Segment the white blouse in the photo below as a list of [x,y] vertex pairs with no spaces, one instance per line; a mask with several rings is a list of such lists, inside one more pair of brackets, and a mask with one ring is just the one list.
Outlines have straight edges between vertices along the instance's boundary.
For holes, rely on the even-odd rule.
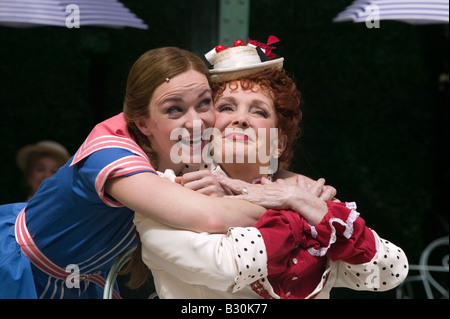
[[[231,227],[227,234],[218,234],[200,233],[172,228],[136,213],[134,221],[142,243],[142,258],[152,272],[158,297],[162,299],[172,298],[185,299],[205,298],[209,299],[273,298],[280,298],[274,292],[267,278],[267,256],[264,241],[258,229],[253,227]],[[371,261],[365,264],[353,265],[329,259],[321,281],[307,298],[328,298],[332,287],[346,287],[357,290],[384,291],[394,288],[404,280],[408,272],[408,261],[403,251],[393,244],[381,238],[372,230],[375,238],[377,252]],[[175,174],[167,171],[160,176],[174,180]]]

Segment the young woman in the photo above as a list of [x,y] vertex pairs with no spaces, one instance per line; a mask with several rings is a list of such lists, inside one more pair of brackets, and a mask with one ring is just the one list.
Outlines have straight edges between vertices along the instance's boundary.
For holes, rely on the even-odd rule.
[[55,175],[45,180],[29,203],[18,203],[0,206],[0,298],[101,298],[105,277],[116,257],[130,247],[136,245],[135,230],[133,223],[134,211],[138,211],[145,216],[174,227],[196,231],[224,232],[232,225],[253,225],[264,211],[261,207],[247,202],[221,198],[212,198],[170,182],[159,177],[155,170],[173,169],[179,175],[185,164],[171,162],[169,152],[175,141],[171,140],[169,129],[176,127],[183,128],[190,133],[183,141],[187,148],[192,148],[192,121],[197,120],[203,130],[213,125],[215,117],[208,77],[208,71],[201,59],[188,51],[169,47],[148,51],[139,58],[133,66],[128,77],[123,112],[97,125],[76,153]]
[[[269,208],[254,227],[231,227],[226,235],[201,234],[174,229],[136,213],[135,221],[142,243],[142,258],[152,272],[158,295],[163,298],[327,298],[332,287],[342,286],[354,289],[383,291],[393,288],[405,278],[407,271],[407,262],[404,253],[396,246],[379,238],[375,232],[367,228],[357,212],[353,203],[337,203],[330,201],[334,194],[323,194],[323,180],[309,188],[300,176],[294,186],[285,182],[271,183],[267,180],[268,174],[260,174],[261,161],[249,161],[251,150],[269,150],[267,138],[259,138],[260,128],[271,129],[278,128],[278,147],[272,149],[274,157],[279,157],[280,162],[288,162],[292,155],[291,148],[295,139],[301,113],[299,109],[299,95],[292,80],[275,64],[261,62],[229,67],[234,71],[224,72],[226,79],[213,85],[216,111],[216,126],[223,134],[214,137],[213,149],[215,160],[221,164],[215,173],[245,180],[233,181],[225,177],[219,178],[220,182],[242,197]],[[184,174],[179,181],[184,186],[201,192],[212,193],[210,186],[211,177],[206,170]],[[236,62],[242,62],[241,50],[228,49],[227,58]],[[245,159],[243,163],[225,160],[227,152],[235,160],[240,154]],[[262,179],[263,184],[251,184]]]

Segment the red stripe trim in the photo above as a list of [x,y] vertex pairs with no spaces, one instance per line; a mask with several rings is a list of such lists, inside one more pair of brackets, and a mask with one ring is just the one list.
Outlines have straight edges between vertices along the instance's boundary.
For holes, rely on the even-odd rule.
[[138,145],[136,142],[129,138],[118,137],[113,135],[108,135],[102,136],[91,140],[88,138],[77,151],[72,161],[71,166],[77,163],[86,157],[99,150],[110,148],[121,148],[126,149],[143,158],[148,160],[148,157]]
[[44,272],[54,277],[61,279],[65,279],[68,275],[64,270],[53,263],[39,250],[33,240],[28,231],[26,227],[25,214],[25,208],[20,213],[17,220],[16,225],[16,229],[18,229],[17,239],[20,246],[25,255],[28,256],[35,266]]
[[[48,275],[55,278],[65,280],[70,275],[62,268],[55,264],[42,253],[37,246],[28,231],[26,226],[25,211],[25,207],[18,215],[15,226],[15,233],[16,239],[21,248],[22,251],[36,267]],[[105,279],[99,275],[87,275],[87,280],[99,285],[103,290],[105,286]],[[115,299],[121,298],[118,292],[114,290],[113,295]]]
[[118,177],[135,172],[140,171],[150,171],[156,173],[151,165],[144,159],[137,156],[127,156],[111,163],[102,169],[96,177],[95,186],[98,195],[106,205],[114,207],[119,207],[124,206],[120,203],[112,200],[104,195],[104,185],[109,178]]

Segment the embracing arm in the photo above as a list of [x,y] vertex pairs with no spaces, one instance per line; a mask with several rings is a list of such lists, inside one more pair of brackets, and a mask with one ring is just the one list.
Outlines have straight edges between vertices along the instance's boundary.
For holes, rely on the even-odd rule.
[[[330,200],[335,194],[328,190],[324,190],[324,180],[320,179],[310,186],[302,175],[296,175],[296,185],[289,184],[283,180],[278,180],[273,183],[263,178],[260,184],[251,184],[235,179],[231,179],[224,176],[217,176],[217,179],[221,185],[229,189],[234,193],[241,195],[225,196],[238,199],[243,199],[262,206],[268,209],[283,210],[290,209],[299,213],[309,224],[314,225],[318,224],[327,213],[328,209],[325,200]],[[241,191],[245,188],[246,190],[245,194]]]
[[[248,271],[252,270],[262,276],[267,276],[267,258],[258,252],[265,246],[256,228],[251,228],[232,227],[227,234],[218,234],[198,233],[190,231],[174,229],[136,213],[134,221],[142,243],[142,257],[147,266],[154,271],[164,271],[184,282],[193,285],[202,285],[219,291],[235,291],[245,286],[247,278],[244,274]],[[249,260],[253,258],[252,262],[248,263],[252,269],[247,268],[243,260]],[[243,258],[236,257],[239,253]],[[245,238],[240,234],[245,233]],[[243,247],[248,247],[244,252]],[[236,245],[239,241],[240,245]]]
[[134,221],[142,243],[142,256],[143,260],[148,267],[154,271],[164,271],[184,282],[193,285],[203,285],[222,291],[226,291],[234,284],[234,280],[237,275],[237,269],[231,242],[227,236],[222,234],[216,234],[200,233],[172,228],[138,214],[136,214]]
[[255,224],[259,217],[265,212],[264,208],[245,201],[214,197],[210,197],[196,192],[164,179],[153,173],[140,173],[131,176],[114,178],[107,181],[105,185],[106,192],[115,199],[132,210],[167,225],[177,228],[214,233],[225,233],[231,226],[249,226]]

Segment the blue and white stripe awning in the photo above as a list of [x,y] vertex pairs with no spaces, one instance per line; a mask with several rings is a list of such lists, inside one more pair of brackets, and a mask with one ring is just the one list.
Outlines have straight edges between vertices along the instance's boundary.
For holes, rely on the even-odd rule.
[[[0,0],[0,25],[12,27],[56,26],[67,27],[67,19],[73,18],[69,15],[76,13],[78,17],[79,26],[95,26],[115,28],[131,27],[142,29],[148,29],[147,25],[120,2],[116,0],[46,0]],[[76,8],[76,12],[72,9]]]
[[355,22],[365,22],[369,19],[388,20],[394,20],[412,24],[438,24],[440,23],[449,24],[449,0],[362,0],[357,0],[334,18],[334,22],[352,21]]

